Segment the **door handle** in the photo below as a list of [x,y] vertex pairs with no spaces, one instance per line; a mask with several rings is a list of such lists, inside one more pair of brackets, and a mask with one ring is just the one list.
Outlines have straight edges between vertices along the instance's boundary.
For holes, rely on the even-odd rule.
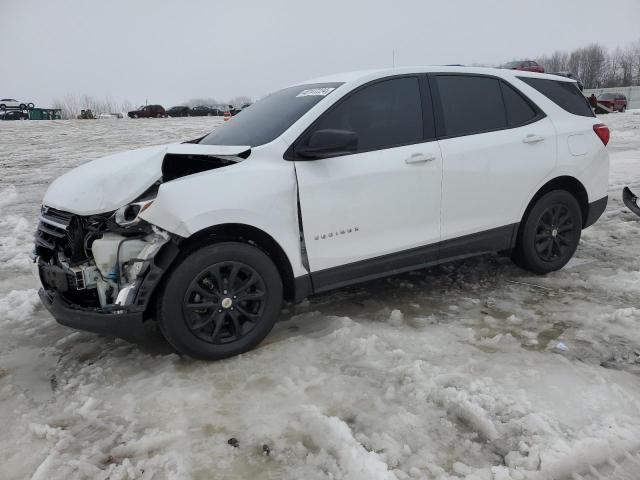
[[544,141],[544,137],[538,135],[532,134],[528,134],[523,140],[523,142],[528,144],[532,144]]
[[432,161],[436,159],[435,155],[431,154],[416,153],[405,159],[406,164],[410,164],[423,163]]

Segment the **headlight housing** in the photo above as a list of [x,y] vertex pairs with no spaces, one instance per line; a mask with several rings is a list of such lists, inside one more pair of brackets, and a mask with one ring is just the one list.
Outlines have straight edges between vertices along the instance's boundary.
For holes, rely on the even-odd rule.
[[114,214],[114,220],[116,224],[123,227],[132,226],[140,222],[139,214],[152,205],[154,199],[131,203],[119,208]]

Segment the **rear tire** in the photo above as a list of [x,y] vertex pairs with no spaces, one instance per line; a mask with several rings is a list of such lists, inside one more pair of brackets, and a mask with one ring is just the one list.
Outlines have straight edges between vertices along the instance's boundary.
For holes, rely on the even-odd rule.
[[158,324],[166,339],[177,351],[195,358],[209,360],[223,359],[249,351],[259,344],[271,330],[281,311],[283,299],[282,281],[277,268],[271,259],[257,247],[237,242],[225,242],[204,247],[191,253],[171,273],[159,298],[158,311]]
[[515,263],[524,269],[537,274],[544,274],[561,269],[571,259],[578,245],[582,229],[582,214],[578,202],[574,196],[565,190],[554,190],[543,195],[534,205],[520,225],[516,245],[512,257]]

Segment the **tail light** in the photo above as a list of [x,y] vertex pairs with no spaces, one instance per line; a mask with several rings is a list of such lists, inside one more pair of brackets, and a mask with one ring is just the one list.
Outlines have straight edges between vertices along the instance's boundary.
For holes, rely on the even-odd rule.
[[608,127],[604,124],[594,124],[593,129],[596,134],[606,147],[610,139],[610,131]]

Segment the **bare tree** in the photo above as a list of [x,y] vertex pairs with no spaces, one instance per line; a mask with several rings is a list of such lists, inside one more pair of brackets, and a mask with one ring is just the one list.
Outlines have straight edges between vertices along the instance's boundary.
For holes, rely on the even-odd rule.
[[604,47],[598,44],[593,44],[575,50],[569,53],[564,51],[557,51],[549,56],[545,55],[539,56],[536,60],[549,72],[570,71],[581,78],[586,88],[640,85],[640,40],[623,48],[618,48],[611,52],[607,51]]
[[640,48],[637,54],[632,44],[622,51],[619,58],[620,68],[620,85],[632,85],[634,81],[634,72],[636,67],[636,63],[639,59],[636,57],[640,56]]
[[186,102],[185,101],[185,105],[190,107],[192,108],[196,106],[202,105],[213,106],[218,105],[222,103],[214,98],[208,97],[210,98],[195,98],[191,99]]
[[121,102],[120,107],[120,111],[124,113],[126,113],[130,111],[132,111],[137,107],[132,102],[128,100],[125,100]]
[[53,103],[53,108],[61,109],[61,115],[63,119],[72,119],[77,118],[81,111],[89,109],[95,114],[106,113],[116,113],[120,108],[124,111],[129,111],[133,109],[133,104],[128,100],[123,101],[120,105],[114,100],[108,96],[103,99],[97,99],[87,94],[79,95],[67,94],[61,99],[55,99]]
[[70,119],[75,118],[79,112],[79,101],[76,95],[68,94],[61,99],[54,99],[53,106],[57,109],[61,109],[61,115],[63,119]]

